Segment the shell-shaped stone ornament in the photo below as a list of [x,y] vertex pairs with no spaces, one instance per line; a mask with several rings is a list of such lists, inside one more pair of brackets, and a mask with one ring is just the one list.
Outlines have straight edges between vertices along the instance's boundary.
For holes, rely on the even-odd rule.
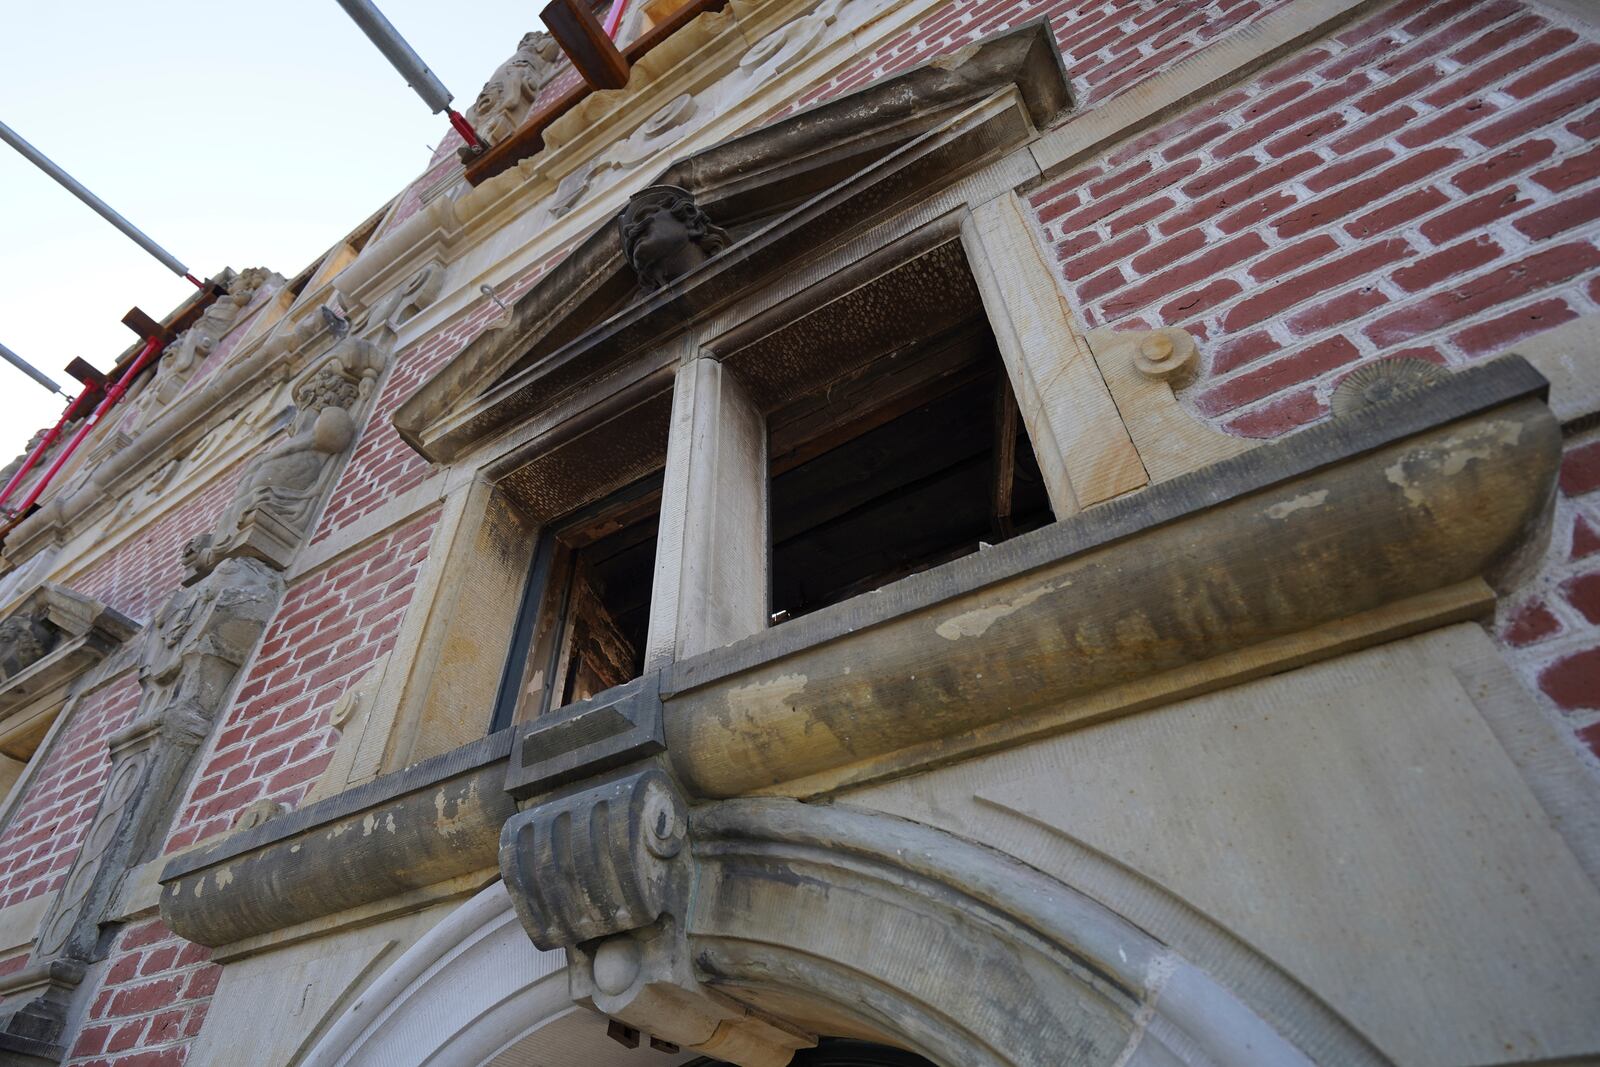
[[1408,357],[1379,360],[1361,367],[1346,376],[1335,389],[1330,399],[1330,406],[1334,417],[1346,417],[1367,407],[1394,399],[1443,380],[1449,372],[1430,361]]

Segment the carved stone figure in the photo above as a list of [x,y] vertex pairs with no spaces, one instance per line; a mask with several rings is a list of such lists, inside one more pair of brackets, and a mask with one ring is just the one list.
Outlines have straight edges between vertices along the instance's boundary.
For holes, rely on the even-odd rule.
[[0,678],[10,678],[22,672],[39,660],[56,644],[59,634],[45,623],[38,613],[17,613],[0,622]]
[[163,354],[156,382],[153,404],[158,407],[171,403],[181,392],[198,367],[216,348],[252,301],[258,289],[271,275],[265,268],[251,268],[235,276],[228,284],[228,293],[208,307],[191,327],[183,332]]
[[6,1017],[0,1031],[50,1044],[60,1038],[85,966],[103,955],[100,927],[123,873],[157,853],[186,778],[189,764],[229,694],[237,671],[254,648],[282,597],[283,577],[258,560],[228,559],[196,585],[178,589],[144,633],[139,672],[141,701],[131,723],[107,739],[112,761],[105,790],[68,875],[45,916],[27,968],[4,982]]
[[353,411],[372,393],[383,362],[376,345],[352,335],[347,320],[324,310],[330,328],[339,339],[332,350],[293,391],[298,411],[290,437],[253,461],[243,475],[232,500],[221,514],[214,532],[194,537],[183,549],[187,584],[204,576],[223,559],[242,556],[256,558],[282,570],[308,530],[316,506],[337,460],[350,447],[358,431]]
[[513,133],[522,122],[540,90],[554,75],[562,53],[554,38],[543,32],[537,31],[524,35],[513,57],[500,66],[485,84],[470,111],[470,119],[476,131],[490,143],[498,142]]
[[728,233],[715,225],[687,191],[679,187],[662,185],[648,187],[633,196],[618,219],[625,256],[638,275],[643,289],[652,291],[696,268],[732,243]]
[[0,733],[9,714],[27,707],[37,694],[74,681],[108,655],[137,630],[137,625],[103,603],[52,582],[35,582],[32,591],[21,597],[0,625]]

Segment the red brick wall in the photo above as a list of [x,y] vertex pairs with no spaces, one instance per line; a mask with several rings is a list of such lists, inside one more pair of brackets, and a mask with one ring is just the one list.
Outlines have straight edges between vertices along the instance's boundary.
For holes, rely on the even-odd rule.
[[1600,196],[1594,135],[1600,131],[1600,48],[1538,16],[1519,0],[1408,0],[1036,192],[1031,200],[1068,287],[1089,326],[1182,326],[1208,341],[1209,374],[1187,399],[1201,412],[1246,435],[1272,435],[1324,415],[1332,385],[1359,361],[1402,352],[1454,365],[1499,351],[1516,340],[1596,309]]
[[[482,332],[500,313],[500,308],[485,298],[457,321],[397,354],[364,434],[334,490],[311,541],[316,544],[367,515],[391,499],[421,484],[433,467],[398,436],[391,419],[395,410],[414,393],[429,377]],[[497,295],[509,306],[530,288],[536,279],[567,254],[563,249],[497,287]]]
[[294,585],[287,594],[238,693],[220,726],[166,848],[170,852],[230,828],[240,809],[262,798],[297,805],[331,757],[332,728],[326,723],[326,711],[348,687],[393,646],[437,522],[438,510],[433,509]]
[[158,508],[151,524],[81,572],[67,578],[65,583],[75,590],[104,602],[139,622],[146,622],[178,585],[182,576],[181,549],[192,536],[210,530],[231,497],[246,460],[216,475],[204,488],[182,505],[163,513]]
[[1283,0],[1167,0],[1161,3],[1134,3],[1127,0],[980,0],[976,2],[943,4],[936,12],[807,92],[781,114],[859,89],[877,78],[907,70],[962,46],[1041,17],[1048,19],[1065,63],[1079,108],[1106,100],[1265,13]]
[[[67,1059],[68,1067],[176,1067],[186,1061],[193,1038],[198,1035],[221,975],[221,966],[209,963],[210,950],[177,937],[157,919],[131,925],[122,931],[109,957],[108,969]],[[241,1050],[236,1061],[241,1067],[250,1062],[247,1050]]]
[[[1359,362],[1404,352],[1455,365],[1486,356],[1528,334],[1600,307],[1596,174],[1600,51],[1521,0],[1405,0],[1034,192],[1038,227],[1078,314],[1092,326],[1182,325],[1201,337],[1207,368],[1184,402],[1230,432],[1272,436],[1324,416],[1331,387]],[[297,804],[331,756],[327,708],[393,645],[439,515],[434,509],[297,582],[288,592],[180,810],[169,851],[228,829],[241,808],[263,798]],[[983,0],[946,5],[900,38],[808,93],[802,104],[832,96],[1041,14],[1050,17],[1082,106],[1094,106],[1270,9],[1268,0],[1135,4],[1121,0]],[[1568,453],[1548,566],[1508,603],[1499,633],[1532,687],[1593,744],[1600,738],[1600,437],[1591,432]],[[221,970],[154,920],[129,927],[119,938],[70,1062],[82,1066],[183,1063]],[[0,845],[0,905],[47,889],[64,875],[105,776],[104,737],[131,715],[138,693],[131,675],[100,693],[46,768],[40,787]],[[399,354],[314,538],[344,530],[425,479],[431,468],[393,433],[391,413],[498,312],[487,300],[450,326]],[[233,474],[82,577],[78,585],[143,618],[176,584],[181,543],[208,524],[232,492]],[[561,256],[560,252],[499,289],[509,303]]]
[[1569,443],[1562,469],[1551,547],[1543,570],[1516,595],[1502,603],[1498,622],[1501,641],[1536,691],[1571,723],[1581,741],[1600,757],[1600,432],[1590,431]]
[[56,889],[63,883],[98,804],[110,763],[106,739],[130,721],[141,696],[135,672],[129,671],[83,699],[51,749],[16,814],[0,836],[0,909]]
[[[1404,0],[1034,192],[1040,233],[1082,318],[1092,327],[1182,326],[1203,340],[1207,370],[1182,398],[1193,410],[1235,434],[1272,437],[1326,416],[1331,389],[1354,367],[1382,356],[1409,355],[1455,366],[1489,356],[1600,305],[1600,45],[1523,0]],[[1600,750],[1600,573],[1593,534],[1600,529],[1600,445],[1580,442],[1567,457],[1553,543],[1545,567],[1527,588],[1504,601],[1498,633],[1533,691],[1591,746]]]

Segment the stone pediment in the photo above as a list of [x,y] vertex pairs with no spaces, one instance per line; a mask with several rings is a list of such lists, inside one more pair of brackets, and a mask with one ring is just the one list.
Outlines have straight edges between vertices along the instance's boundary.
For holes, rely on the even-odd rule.
[[959,177],[979,161],[1024,143],[1070,104],[1061,58],[1043,22],[1017,29],[700,151],[675,163],[642,188],[673,187],[685,193],[726,238],[705,263],[659,287],[644,287],[625,250],[621,228],[614,219],[597,229],[515,303],[508,323],[476,338],[395,413],[399,435],[434,462],[450,462],[501,430],[546,409],[581,384],[609,375],[751,285],[782,275],[805,252],[837,242]]
[[139,630],[138,624],[101,602],[55,584],[46,583],[21,600],[0,624],[0,753],[25,760],[46,728],[56,703],[51,698]]

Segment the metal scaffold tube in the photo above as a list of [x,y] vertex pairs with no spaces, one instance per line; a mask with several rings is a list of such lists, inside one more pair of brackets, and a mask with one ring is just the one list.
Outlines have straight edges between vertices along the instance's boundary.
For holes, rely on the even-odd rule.
[[339,4],[430,109],[434,113],[444,113],[469,147],[480,153],[485,147],[481,139],[467,120],[451,106],[453,96],[417,53],[370,0],[336,0]]
[[173,272],[200,287],[202,283],[193,277],[186,266],[85,187],[64,170],[4,123],[0,121],[0,139],[4,141]]
[[453,98],[444,85],[387,19],[369,0],[337,0],[338,3],[434,113],[447,112]]
[[44,387],[53,393],[65,395],[58,383],[17,355],[4,344],[0,344],[0,356]]

